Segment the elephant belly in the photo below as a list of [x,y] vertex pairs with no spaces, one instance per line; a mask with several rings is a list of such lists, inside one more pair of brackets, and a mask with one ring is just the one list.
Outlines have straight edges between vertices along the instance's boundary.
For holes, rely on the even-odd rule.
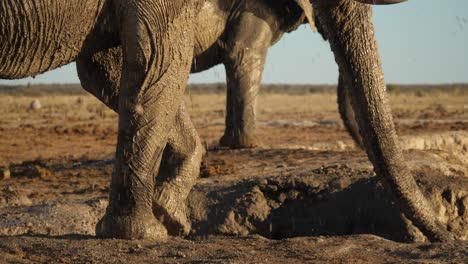
[[214,45],[202,53],[197,55],[193,57],[191,68],[191,73],[196,73],[201,72],[217,65],[223,62],[223,52],[219,47],[218,45],[214,44]]
[[0,78],[7,79],[13,79],[33,76],[69,63],[75,59],[93,28],[103,7],[104,0],[11,0],[5,1],[1,0],[0,5]]
[[207,0],[204,4],[200,10],[199,14],[197,16],[197,23],[195,31],[194,56],[197,56],[205,52],[216,44],[221,37],[224,32],[226,27],[226,23],[228,15],[227,10],[224,9],[223,4],[224,0]]
[[219,43],[227,26],[227,22],[229,14],[230,5],[231,1],[219,0],[206,0],[197,16],[197,25],[195,31],[194,55],[191,70],[192,73],[200,72],[210,68],[222,62],[222,51],[219,47]]

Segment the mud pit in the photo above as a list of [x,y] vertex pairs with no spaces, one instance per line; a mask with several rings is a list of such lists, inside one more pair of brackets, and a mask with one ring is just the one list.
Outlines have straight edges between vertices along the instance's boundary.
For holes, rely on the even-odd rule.
[[[42,108],[36,111],[26,110],[34,96],[2,96],[1,110],[6,114],[0,123],[0,183],[0,254],[5,262],[30,262],[101,263],[155,261],[180,263],[193,262],[278,263],[286,261],[336,263],[348,262],[367,263],[408,262],[417,259],[423,262],[448,262],[463,263],[468,261],[468,142],[466,105],[459,94],[442,93],[443,105],[434,105],[432,94],[414,96],[410,93],[403,96],[393,95],[391,99],[397,118],[397,126],[408,161],[417,175],[417,181],[435,208],[440,219],[460,241],[448,245],[424,243],[422,236],[401,216],[375,175],[364,153],[355,147],[345,132],[336,112],[333,92],[309,93],[299,95],[282,93],[266,94],[260,98],[259,130],[264,141],[264,148],[249,150],[217,150],[214,144],[223,132],[223,95],[209,92],[187,97],[187,102],[201,137],[208,149],[203,161],[201,177],[189,197],[188,207],[193,230],[187,239],[174,238],[165,243],[142,241],[101,240],[93,238],[95,224],[106,208],[116,133],[116,116],[89,96],[48,94],[40,96]],[[415,100],[419,103],[407,108],[403,100]],[[415,245],[400,242],[419,241]]]

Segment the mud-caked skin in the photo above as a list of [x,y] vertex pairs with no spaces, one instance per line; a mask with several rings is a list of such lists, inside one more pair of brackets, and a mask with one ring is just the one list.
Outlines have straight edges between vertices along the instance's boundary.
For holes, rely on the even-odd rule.
[[[184,233],[189,228],[184,213],[185,199],[195,181],[200,163],[201,148],[196,134],[182,103],[182,97],[191,67],[194,52],[197,48],[195,21],[206,0],[13,0],[0,2],[0,78],[12,79],[36,75],[76,60],[83,86],[119,113],[118,136],[108,207],[96,230],[97,236],[133,239],[148,239],[163,240],[170,233]],[[401,209],[431,241],[443,241],[452,238],[435,217],[433,210],[422,194],[402,157],[385,94],[382,70],[375,41],[370,6],[351,0],[314,0],[313,5],[316,16],[332,48],[352,106],[367,153],[378,175],[384,179]],[[240,35],[247,39],[255,38],[249,34],[243,35],[247,22],[261,18],[266,9],[260,7],[236,18],[238,28],[230,29],[230,34]],[[290,0],[304,9],[309,20],[311,7],[308,0]],[[239,42],[219,42],[229,50],[240,50]],[[250,52],[244,48],[241,52],[228,56],[232,63]],[[270,45],[269,31],[254,36]],[[206,26],[207,30],[215,30],[218,26],[208,18]],[[362,2],[393,3],[397,0],[358,0]],[[258,63],[256,56],[244,63]],[[271,23],[267,20],[255,23]]]
[[[194,51],[191,69],[191,73],[201,72],[219,64],[224,64],[227,78],[226,123],[224,134],[220,140],[220,146],[235,148],[247,148],[262,145],[256,134],[256,106],[261,78],[268,49],[278,41],[286,32],[290,32],[298,28],[302,23],[306,23],[305,14],[298,4],[290,0],[205,0],[195,20]],[[95,55],[91,67],[89,65],[79,66],[80,71],[86,71],[89,77],[81,78],[86,83],[85,88],[95,94],[100,94],[102,87],[115,87],[105,92],[105,96],[114,95],[113,100],[117,98],[115,93],[120,77],[120,68],[108,63],[111,56],[117,64],[121,63],[120,48],[112,51],[103,52],[99,55]],[[89,56],[80,57],[78,62],[82,64],[88,64]],[[102,73],[106,74],[107,80],[102,80]],[[102,85],[104,81],[111,85]]]

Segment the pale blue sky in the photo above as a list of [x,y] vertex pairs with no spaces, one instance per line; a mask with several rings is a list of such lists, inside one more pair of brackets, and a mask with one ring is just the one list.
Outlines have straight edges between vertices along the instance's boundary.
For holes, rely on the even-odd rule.
[[[382,6],[374,8],[374,20],[379,48],[382,58],[386,82],[391,83],[455,83],[468,82],[468,0],[410,0],[406,3],[390,6]],[[282,40],[269,50],[269,54],[263,77],[263,83],[286,83],[317,84],[336,83],[337,75],[337,67],[328,44],[322,40],[318,34],[313,34],[307,26],[302,26],[299,30],[285,36]],[[0,84],[51,83],[75,83],[79,82],[76,74],[75,65],[72,64],[34,78],[10,81],[0,80]],[[223,66],[217,66],[211,70],[191,76],[190,82],[204,83],[211,82],[225,82],[225,76]]]

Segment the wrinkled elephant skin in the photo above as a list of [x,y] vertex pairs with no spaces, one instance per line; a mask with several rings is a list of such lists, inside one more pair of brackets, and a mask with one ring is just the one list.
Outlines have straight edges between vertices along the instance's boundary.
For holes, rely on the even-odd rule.
[[[195,25],[194,50],[191,72],[195,73],[203,71],[220,64],[224,64],[227,78],[226,123],[224,134],[220,140],[220,145],[224,147],[237,148],[248,148],[262,145],[256,134],[256,106],[261,78],[268,49],[278,41],[287,32],[295,31],[302,23],[307,21],[304,11],[292,0],[269,0],[265,1],[249,0],[206,0],[202,6],[197,16]],[[120,78],[120,66],[115,66],[121,64],[121,49],[117,48],[113,50],[102,51],[91,56],[79,56],[78,61],[79,75],[84,87],[113,109],[117,110],[118,87]],[[102,97],[102,87],[112,87]]]

